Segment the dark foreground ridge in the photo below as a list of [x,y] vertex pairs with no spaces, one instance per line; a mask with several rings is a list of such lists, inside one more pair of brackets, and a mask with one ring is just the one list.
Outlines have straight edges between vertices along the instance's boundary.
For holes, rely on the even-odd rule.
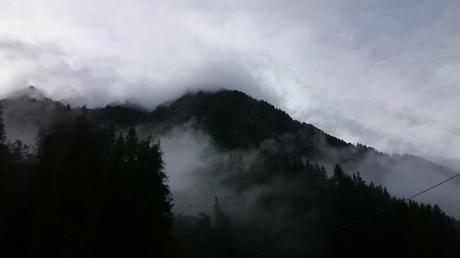
[[[385,187],[367,182],[364,178],[405,172],[402,168],[415,164],[421,170],[448,176],[455,172],[413,156],[391,156],[362,145],[353,145],[325,133],[312,125],[293,120],[289,115],[266,102],[237,91],[221,91],[212,93],[200,92],[187,94],[152,111],[125,105],[114,105],[96,109],[74,108],[46,98],[21,97],[2,100],[4,114],[0,116],[0,217],[0,257],[295,257],[460,257],[460,234],[458,221],[446,215],[439,207],[393,197]],[[214,201],[214,210],[190,215],[172,214],[171,209],[174,202],[166,179],[160,143],[148,137],[140,137],[136,131],[147,130],[155,137],[183,125],[204,132],[227,158],[209,163],[193,175],[204,180],[213,180],[226,195],[221,198],[210,194],[207,198]],[[20,141],[7,140],[3,117],[14,136],[21,136],[20,129],[34,131],[37,136],[32,149]],[[385,211],[358,224],[338,230],[344,225],[384,209]],[[362,174],[352,174],[359,169]]]

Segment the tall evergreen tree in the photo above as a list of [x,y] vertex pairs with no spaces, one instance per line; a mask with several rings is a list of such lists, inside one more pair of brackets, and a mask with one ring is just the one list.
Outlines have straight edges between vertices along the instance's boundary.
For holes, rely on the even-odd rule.
[[100,129],[82,116],[70,125],[59,125],[49,132],[42,135],[38,144],[39,169],[41,180],[40,198],[34,223],[29,254],[36,257],[137,257],[167,257],[170,238],[171,201],[163,169],[163,163],[159,146],[150,140],[139,140],[134,130],[130,130],[128,134],[115,139],[112,129]]
[[1,104],[0,107],[0,144],[4,145],[6,140],[6,135],[4,123],[3,114],[3,108]]

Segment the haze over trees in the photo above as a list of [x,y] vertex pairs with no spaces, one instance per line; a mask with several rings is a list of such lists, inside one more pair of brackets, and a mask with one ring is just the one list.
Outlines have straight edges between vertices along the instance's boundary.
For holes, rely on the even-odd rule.
[[[458,221],[447,215],[436,205],[428,205],[393,197],[385,187],[365,181],[359,173],[348,171],[341,166],[366,155],[373,155],[391,162],[391,157],[364,146],[355,146],[322,132],[313,126],[293,120],[287,114],[263,101],[256,100],[236,91],[189,94],[168,105],[164,105],[151,112],[132,107],[112,106],[96,109],[79,108],[74,109],[56,102],[38,99],[37,106],[56,105],[58,114],[51,124],[43,126],[31,147],[19,141],[7,141],[3,118],[0,114],[0,257],[261,257],[460,257],[460,234]],[[152,132],[160,133],[192,120],[194,127],[207,132],[221,151],[230,154],[225,163],[214,163],[197,176],[213,176],[235,197],[231,211],[222,199],[213,195],[206,196],[214,209],[194,215],[172,214],[173,200],[165,173],[160,143],[147,135],[138,133],[139,125],[150,126]],[[338,163],[331,171],[316,163],[325,158]],[[374,173],[383,173],[387,167],[375,167]],[[251,149],[251,163],[245,156]],[[336,153],[341,153],[340,158],[331,158]],[[367,218],[361,223],[352,223],[362,218]]]

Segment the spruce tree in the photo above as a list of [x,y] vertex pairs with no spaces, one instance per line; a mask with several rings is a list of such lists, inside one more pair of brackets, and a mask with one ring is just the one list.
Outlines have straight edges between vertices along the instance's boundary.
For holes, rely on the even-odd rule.
[[170,240],[171,222],[171,200],[164,173],[162,157],[158,144],[154,144],[149,140],[139,140],[134,129],[115,139],[113,129],[100,128],[84,117],[80,117],[72,124],[59,125],[41,136],[38,146],[39,171],[41,182],[40,198],[37,212],[38,216],[34,218],[29,252],[39,257],[65,256],[70,254],[74,257],[168,257],[168,248]]
[[6,135],[4,123],[3,114],[3,108],[0,104],[0,144],[3,145],[5,144],[6,140]]

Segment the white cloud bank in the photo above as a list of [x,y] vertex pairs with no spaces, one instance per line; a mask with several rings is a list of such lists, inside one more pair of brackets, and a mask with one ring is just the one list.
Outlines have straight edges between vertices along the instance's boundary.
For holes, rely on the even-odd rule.
[[134,98],[151,107],[180,94],[188,88],[235,88],[272,101],[298,119],[312,123],[333,134],[353,142],[358,141],[388,152],[407,152],[425,155],[459,158],[460,138],[460,85],[460,19],[457,14],[460,9],[460,3],[453,1],[365,1],[361,0],[341,1],[276,1],[272,0],[220,1],[203,0],[181,1],[114,0],[82,1],[45,0],[40,1],[1,0],[0,6],[0,95],[32,83],[44,89],[53,97],[77,104],[101,105],[112,101]]

